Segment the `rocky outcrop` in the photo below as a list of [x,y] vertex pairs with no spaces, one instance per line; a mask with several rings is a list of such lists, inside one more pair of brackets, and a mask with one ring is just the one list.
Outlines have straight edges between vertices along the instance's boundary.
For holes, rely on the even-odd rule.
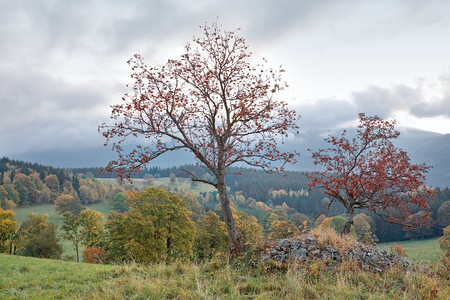
[[400,266],[406,271],[420,269],[425,270],[412,263],[405,258],[377,248],[377,247],[354,242],[344,247],[338,247],[330,244],[313,236],[302,236],[294,239],[284,239],[277,242],[266,247],[262,254],[262,260],[273,259],[285,263],[289,261],[306,261],[314,259],[319,259],[329,262],[341,262],[344,260],[356,260],[364,271],[381,272],[395,265]]

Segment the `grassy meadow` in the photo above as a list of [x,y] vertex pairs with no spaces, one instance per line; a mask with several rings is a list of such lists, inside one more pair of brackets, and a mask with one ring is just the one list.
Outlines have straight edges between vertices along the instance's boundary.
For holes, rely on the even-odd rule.
[[430,239],[418,240],[403,241],[388,243],[380,243],[376,245],[380,248],[389,251],[391,247],[395,245],[399,245],[407,251],[407,256],[410,260],[426,265],[436,264],[439,263],[442,252],[439,246],[438,238],[434,238]]
[[138,265],[134,264],[114,266],[108,265],[96,265],[16,256],[0,255],[0,299],[7,299],[183,299],[450,299],[449,282],[441,277],[432,277],[416,272],[406,274],[394,268],[382,274],[374,274],[361,271],[353,262],[347,262],[331,267],[320,261],[311,262],[300,265],[293,264],[285,266],[269,262],[259,262],[248,256],[230,261],[227,257],[218,257],[202,263],[184,262],[176,262],[168,264]]
[[[199,192],[210,192],[216,189],[215,188],[207,184],[200,182],[198,182],[196,187],[191,187],[191,179],[183,177],[176,177],[175,183],[170,183],[170,177],[162,177],[157,179],[155,178],[153,182],[153,186],[159,187],[164,185],[169,186],[171,190],[178,189],[178,190],[183,189],[191,190]],[[145,189],[148,185],[146,184],[146,180],[142,178],[133,179],[133,185],[139,190]],[[106,183],[115,184],[117,183],[116,179],[112,178],[97,178],[95,179]]]

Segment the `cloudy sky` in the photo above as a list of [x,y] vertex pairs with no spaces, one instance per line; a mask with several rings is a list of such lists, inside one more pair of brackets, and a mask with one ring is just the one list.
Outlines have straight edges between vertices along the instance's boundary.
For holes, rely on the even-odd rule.
[[149,65],[163,64],[168,58],[179,58],[185,44],[195,35],[200,35],[199,25],[217,20],[226,29],[241,28],[240,35],[245,37],[253,52],[253,58],[256,63],[265,57],[272,66],[282,65],[286,69],[285,78],[290,86],[287,96],[292,105],[302,116],[300,124],[302,131],[334,129],[354,124],[359,112],[397,119],[399,127],[408,127],[447,134],[450,130],[450,1],[387,0],[383,1],[258,0],[244,1],[239,0],[119,1],[82,1],[0,0],[0,156],[21,157],[22,153],[60,151],[84,151],[101,146],[104,142],[97,132],[97,126],[110,118],[109,105],[119,102],[129,80],[129,71],[126,61],[135,53],[141,54]]

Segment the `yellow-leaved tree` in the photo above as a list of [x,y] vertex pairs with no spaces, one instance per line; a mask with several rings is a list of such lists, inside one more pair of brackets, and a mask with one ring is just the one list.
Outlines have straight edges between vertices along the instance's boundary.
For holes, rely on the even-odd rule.
[[15,219],[15,213],[11,210],[4,210],[0,207],[0,253],[12,253],[14,237],[14,235],[18,229],[18,225]]
[[133,260],[144,263],[167,261],[179,258],[191,258],[195,232],[194,222],[189,217],[189,213],[183,201],[178,196],[159,188],[151,187],[144,191],[131,193],[127,203],[130,208],[128,212],[122,214],[112,213],[106,222],[107,234],[105,249],[106,254],[110,260],[115,261]]

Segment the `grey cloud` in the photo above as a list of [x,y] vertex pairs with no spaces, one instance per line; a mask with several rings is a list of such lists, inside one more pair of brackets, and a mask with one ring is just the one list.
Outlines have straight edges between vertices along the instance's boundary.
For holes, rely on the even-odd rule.
[[412,106],[410,112],[419,117],[430,117],[441,116],[450,117],[450,73],[443,73],[439,78],[439,84],[434,84],[433,87],[436,90],[440,90],[440,95],[430,101],[426,102],[418,103],[416,105]]
[[359,112],[357,107],[353,104],[347,101],[332,99],[319,99],[313,102],[301,104],[296,107],[296,109],[302,117],[300,121],[300,125],[303,131],[307,131],[319,129],[330,129],[342,127],[343,124],[356,118]]
[[[21,1],[0,1],[0,38],[2,42],[0,49],[0,155],[6,152],[23,151],[38,147],[44,149],[82,147],[87,144],[103,144],[96,130],[97,124],[108,119],[109,113],[108,103],[118,103],[125,82],[115,82],[109,76],[121,66],[132,53],[142,51],[147,61],[156,50],[162,51],[173,42],[181,46],[194,35],[201,34],[197,26],[217,19],[227,30],[242,27],[242,35],[250,39],[249,43],[252,49],[273,44],[290,34],[299,34],[323,26],[357,42],[359,37],[377,32],[383,34],[396,34],[413,31],[425,24],[434,27],[448,24],[448,18],[442,16],[447,10],[434,7],[448,7],[448,1],[428,1],[429,5],[421,9],[422,5],[408,1],[399,1],[405,8],[403,13],[392,13],[390,22],[362,24],[355,34],[345,35],[347,28],[338,26],[335,20],[353,16],[350,9],[364,5],[353,1],[291,1],[287,0],[273,1],[266,0],[194,1],[43,1],[25,0]],[[388,88],[372,86],[363,91],[355,93],[348,100],[324,99],[298,105],[298,111],[303,117],[300,123],[303,128],[335,128],[355,118],[360,111],[369,115],[378,114],[387,118],[394,110],[406,110],[420,117],[440,115],[450,116],[450,75],[443,75],[441,79],[442,95],[433,102],[425,102],[422,88],[397,85]],[[103,67],[106,71],[94,73]]]
[[412,107],[411,106],[410,112],[414,115],[418,117],[424,118],[425,117],[434,117],[441,116],[450,117],[450,95],[447,95],[446,97],[439,99],[437,103],[423,103],[417,104]]
[[297,106],[297,110],[302,116],[300,124],[307,130],[320,128],[325,129],[334,129],[339,128],[358,117],[358,113],[364,113],[367,115],[378,115],[386,119],[391,118],[393,114],[398,111],[405,111],[419,118],[443,116],[450,117],[450,73],[441,76],[438,84],[434,84],[434,90],[437,90],[439,96],[431,102],[427,97],[425,90],[425,84],[422,82],[415,86],[410,86],[397,84],[388,87],[368,86],[365,90],[352,93],[351,97],[348,101],[333,99],[318,99],[313,102],[308,102],[302,103]]
[[366,90],[359,92],[354,92],[352,95],[352,100],[359,109],[369,115],[377,115],[388,118],[394,110],[408,110],[413,105],[420,103],[422,95],[420,89],[415,88],[404,85],[395,85],[388,88],[373,86],[369,86]]
[[76,148],[101,143],[96,130],[98,125],[108,117],[108,95],[94,84],[73,85],[59,79],[55,79],[43,73],[33,72],[12,73],[0,68],[0,102],[1,106],[0,113],[0,134],[2,138],[0,148],[2,154],[22,152],[32,149],[50,149],[54,148],[63,149]]
[[450,117],[450,74],[444,74],[440,76],[439,84],[433,84],[432,88],[437,95],[433,99],[429,99],[426,91],[425,82],[420,82],[417,86],[413,87],[404,85],[394,85],[390,87],[383,87],[371,86],[367,89],[361,92],[353,93],[352,101],[362,110],[368,114],[377,114],[387,118],[395,111],[406,111],[419,118],[443,116]]
[[83,3],[71,1],[67,2],[41,1],[11,1],[7,5],[4,0],[0,7],[2,12],[0,23],[4,29],[0,33],[3,39],[9,45],[3,51],[10,50],[9,54],[14,56],[23,53],[33,53],[36,55],[46,56],[54,54],[55,50],[65,50],[76,49],[86,43],[83,39],[88,36],[93,24],[89,20],[90,15],[86,13]]
[[[228,10],[233,10],[233,13],[237,13],[240,17],[238,21],[246,25],[246,31],[254,40],[258,40],[277,39],[281,38],[286,34],[298,29],[304,29],[310,22],[314,22],[314,17],[318,15],[326,6],[331,4],[333,1],[292,1],[288,0],[272,1],[267,0],[265,1],[233,1],[229,6],[227,2]],[[220,5],[224,5],[223,1]]]

